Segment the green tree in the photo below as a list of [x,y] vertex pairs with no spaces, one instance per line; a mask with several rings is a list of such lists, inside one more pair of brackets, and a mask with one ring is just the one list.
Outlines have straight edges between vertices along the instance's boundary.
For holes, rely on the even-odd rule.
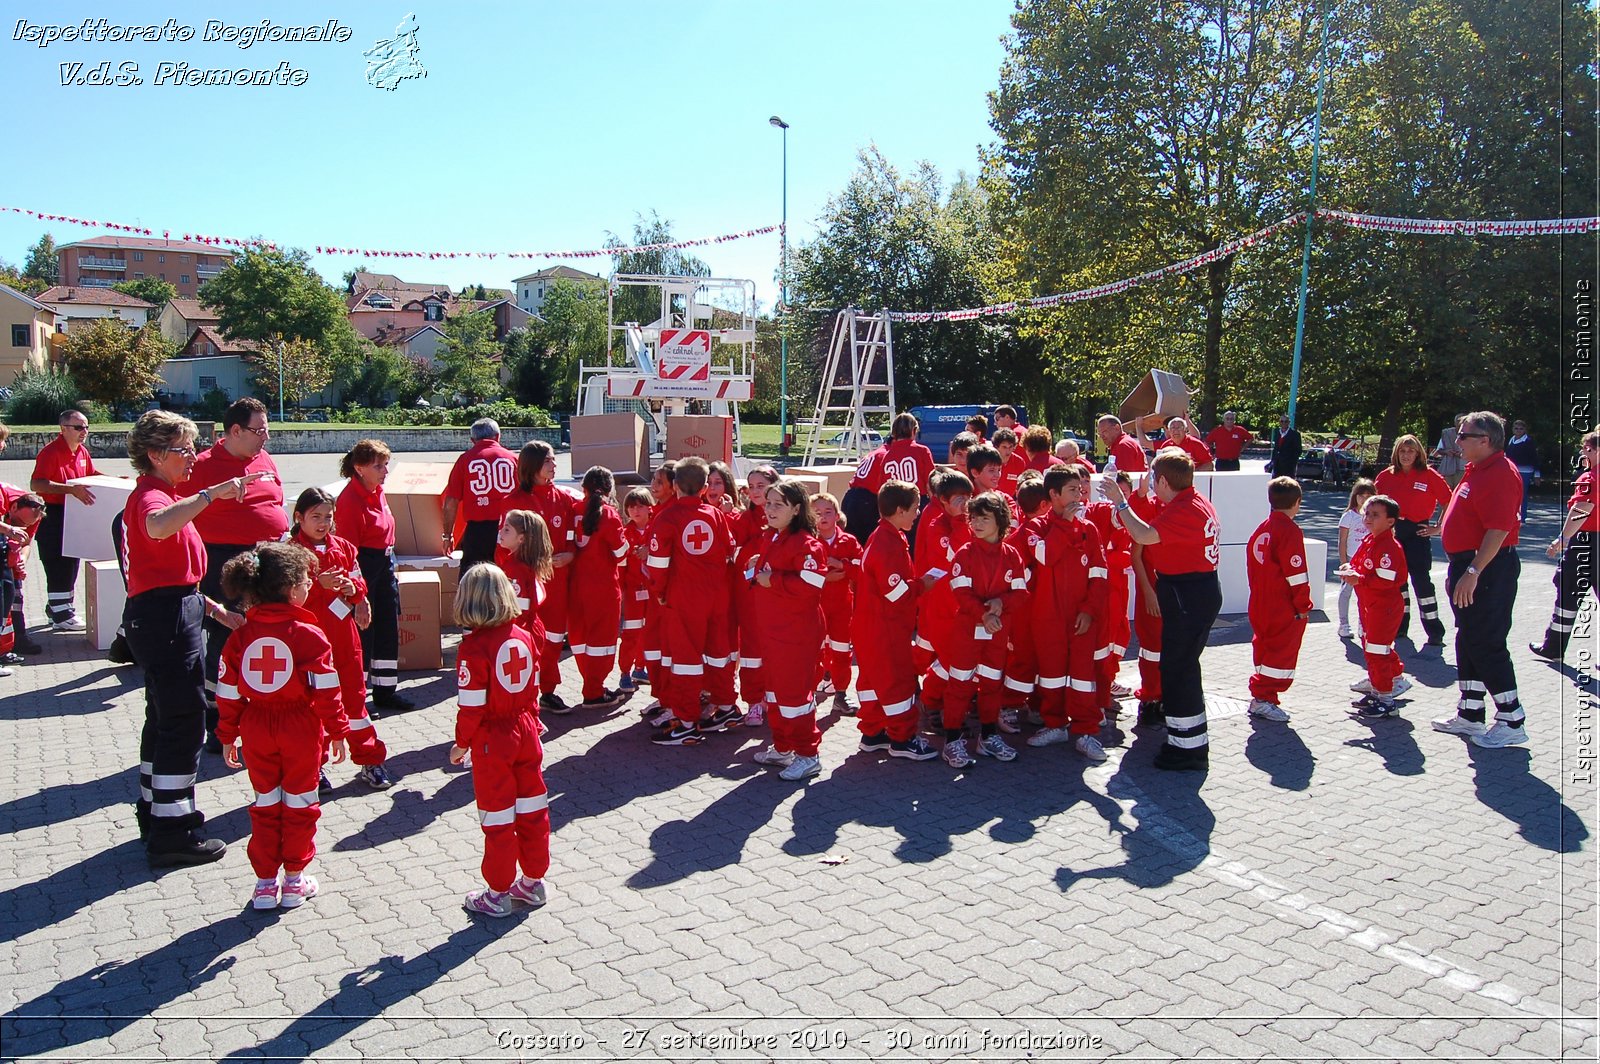
[[[612,257],[613,273],[676,276],[711,276],[710,267],[697,257],[683,250],[654,250],[614,253]],[[660,294],[658,289],[642,286],[618,287],[614,300],[614,320],[619,323],[630,321],[647,324],[660,317]],[[648,216],[640,216],[636,219],[631,240],[627,241],[609,233],[604,246],[612,248],[664,243],[673,241],[670,223],[652,210]]]
[[260,394],[268,397],[281,394],[286,404],[297,405],[326,389],[333,380],[333,360],[322,344],[309,339],[285,340],[264,352],[253,368],[252,380]]
[[354,294],[357,275],[360,273],[370,272],[369,264],[363,263],[352,269],[345,271],[342,276],[345,292],[347,295]]
[[199,289],[200,303],[217,311],[221,330],[229,336],[261,342],[302,339],[321,340],[347,318],[344,303],[337,293],[326,285],[309,264],[309,256],[301,249],[252,248],[235,253],[233,262]]
[[453,395],[461,402],[469,405],[498,397],[501,392],[498,373],[502,353],[501,346],[494,340],[494,316],[488,312],[474,312],[453,317],[444,324],[439,356],[441,367],[439,384],[442,390]]
[[65,364],[84,397],[113,407],[147,399],[161,383],[160,365],[176,353],[176,346],[162,336],[152,323],[133,331],[117,318],[99,318],[90,323],[79,325],[68,332],[64,350]]
[[112,290],[149,302],[155,309],[151,314],[158,313],[159,309],[176,297],[178,293],[176,287],[170,283],[155,277],[145,277],[113,284]]
[[24,277],[43,282],[47,286],[56,284],[59,276],[59,255],[51,234],[45,233],[29,250],[22,273]]

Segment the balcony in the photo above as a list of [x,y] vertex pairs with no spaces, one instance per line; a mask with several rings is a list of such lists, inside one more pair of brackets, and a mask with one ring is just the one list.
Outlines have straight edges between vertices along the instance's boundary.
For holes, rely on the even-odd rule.
[[86,277],[80,277],[76,284],[80,287],[103,288],[111,288],[116,284],[121,282],[116,279],[110,278]]
[[128,264],[122,259],[104,259],[87,256],[79,256],[78,263],[81,268],[126,270]]
[[224,267],[219,265],[197,265],[195,268],[197,277],[204,279],[211,278],[218,276]]

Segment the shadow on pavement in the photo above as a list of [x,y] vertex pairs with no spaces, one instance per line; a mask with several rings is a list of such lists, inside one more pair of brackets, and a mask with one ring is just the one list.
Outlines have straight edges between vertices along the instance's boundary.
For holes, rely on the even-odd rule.
[[710,773],[711,778],[732,778],[736,773],[747,777],[746,781],[716,800],[690,820],[676,819],[660,824],[650,835],[651,862],[628,877],[625,885],[639,890],[680,881],[695,873],[738,865],[748,839],[770,821],[775,808],[803,784],[785,782],[777,778],[778,769],[746,763],[726,771]]
[[1474,772],[1474,783],[1478,798],[1484,805],[1517,824],[1521,836],[1530,843],[1551,851],[1567,853],[1580,851],[1590,832],[1581,817],[1563,802],[1560,793],[1529,772],[1531,756],[1526,748],[1518,747],[1488,750],[1464,741]]
[[[99,713],[113,708],[117,699],[143,688],[143,674],[138,668],[106,665],[49,687],[29,688],[31,694],[46,696],[41,700],[34,698],[32,708],[13,713],[18,719],[37,719],[50,717],[77,716]],[[92,690],[109,676],[118,679],[115,687]],[[23,665],[16,675],[25,683],[30,670]]]
[[1344,746],[1374,751],[1383,759],[1385,768],[1393,774],[1403,776],[1420,775],[1424,772],[1425,756],[1414,739],[1415,726],[1405,717],[1392,717],[1365,723],[1372,729],[1370,737],[1346,740]]
[[48,786],[38,792],[0,804],[0,831],[11,834],[67,821],[113,805],[129,802],[138,790],[138,771],[135,766],[89,782]]
[[1252,733],[1246,742],[1244,750],[1247,760],[1255,767],[1268,775],[1271,785],[1282,789],[1300,791],[1308,790],[1315,768],[1315,757],[1291,724],[1286,725],[1249,718]]

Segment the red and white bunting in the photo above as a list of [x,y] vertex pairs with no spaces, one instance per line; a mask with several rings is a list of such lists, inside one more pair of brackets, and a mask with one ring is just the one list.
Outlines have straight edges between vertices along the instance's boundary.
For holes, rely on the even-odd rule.
[[1600,217],[1543,219],[1539,220],[1460,220],[1403,218],[1363,214],[1329,209],[1318,209],[1318,215],[1356,228],[1406,234],[1425,235],[1512,236],[1578,235],[1600,231]]
[[[674,250],[725,243],[783,231],[783,225],[769,225],[743,231],[687,240],[595,249],[518,251],[435,251],[364,248],[318,244],[311,249],[317,254],[361,256],[371,258],[436,260],[466,258],[547,259],[578,258],[601,258],[621,254]],[[10,206],[0,206],[0,211],[25,215],[42,221],[88,227],[151,237],[174,239],[173,231],[75,217]],[[248,248],[276,248],[278,244],[258,239],[246,239],[185,232],[176,238],[219,247]]]

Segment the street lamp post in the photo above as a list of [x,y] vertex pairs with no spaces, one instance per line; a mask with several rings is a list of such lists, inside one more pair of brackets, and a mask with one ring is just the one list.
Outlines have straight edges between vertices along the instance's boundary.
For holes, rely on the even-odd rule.
[[769,120],[769,124],[782,130],[783,144],[782,183],[782,225],[780,229],[781,256],[780,279],[782,312],[779,319],[780,335],[780,453],[788,456],[787,379],[787,331],[785,318],[788,312],[787,266],[787,133],[790,125],[774,114]]

